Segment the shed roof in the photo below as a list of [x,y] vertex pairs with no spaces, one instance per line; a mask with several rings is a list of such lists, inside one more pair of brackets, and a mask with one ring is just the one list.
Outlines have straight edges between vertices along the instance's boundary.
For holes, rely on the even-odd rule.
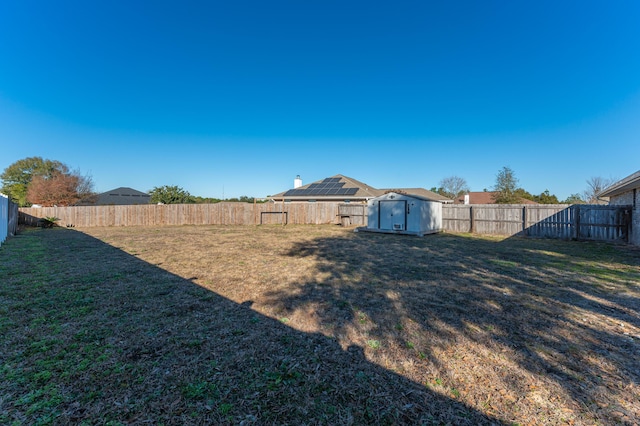
[[397,191],[401,193],[409,194],[423,198],[429,201],[439,201],[445,203],[452,203],[453,200],[432,191],[428,190],[424,188],[400,188],[396,189],[384,189],[380,191],[387,192],[393,192]]
[[638,171],[621,180],[616,182],[608,187],[598,194],[599,197],[609,197],[619,195],[626,192],[630,191],[634,189],[640,188],[640,171]]
[[415,194],[403,192],[389,191],[388,191],[384,193],[374,198],[374,199],[387,198],[395,198],[396,196],[403,197],[407,197],[419,200],[431,202],[440,202],[440,200],[436,200],[425,197]]

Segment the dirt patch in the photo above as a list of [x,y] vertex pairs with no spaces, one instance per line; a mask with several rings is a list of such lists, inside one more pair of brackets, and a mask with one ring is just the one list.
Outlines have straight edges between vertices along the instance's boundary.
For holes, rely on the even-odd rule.
[[1,273],[7,283],[0,289],[2,369],[0,393],[0,420],[69,422],[176,423],[283,424],[513,424],[633,424],[640,415],[640,315],[640,252],[621,245],[442,234],[422,238],[356,233],[334,226],[186,227],[57,229],[29,231],[3,245]]

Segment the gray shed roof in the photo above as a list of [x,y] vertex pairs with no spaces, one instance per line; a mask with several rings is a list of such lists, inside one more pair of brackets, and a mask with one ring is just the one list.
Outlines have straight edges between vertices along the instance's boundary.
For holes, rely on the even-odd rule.
[[406,197],[429,202],[441,202],[440,200],[436,200],[426,197],[412,193],[408,193],[403,191],[395,190],[390,190],[374,198],[374,199],[385,198],[388,196],[391,198],[398,197],[403,198],[401,197]]
[[394,189],[387,189],[379,190],[383,193],[390,192],[397,192],[415,196],[425,199],[429,201],[439,201],[445,203],[452,203],[453,200],[432,191],[428,190],[424,188],[398,188]]

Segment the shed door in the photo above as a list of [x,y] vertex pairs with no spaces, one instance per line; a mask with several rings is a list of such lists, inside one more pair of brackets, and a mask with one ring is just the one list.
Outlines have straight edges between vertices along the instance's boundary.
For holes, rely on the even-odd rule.
[[379,229],[388,230],[406,230],[406,200],[381,200],[379,203]]

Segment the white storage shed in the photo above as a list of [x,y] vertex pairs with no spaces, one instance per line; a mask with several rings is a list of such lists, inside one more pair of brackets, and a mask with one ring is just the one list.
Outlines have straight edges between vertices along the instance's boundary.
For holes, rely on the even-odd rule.
[[367,210],[368,224],[366,228],[358,228],[359,231],[405,234],[422,236],[428,234],[442,232],[442,203],[418,196],[393,192],[389,192],[368,201]]

